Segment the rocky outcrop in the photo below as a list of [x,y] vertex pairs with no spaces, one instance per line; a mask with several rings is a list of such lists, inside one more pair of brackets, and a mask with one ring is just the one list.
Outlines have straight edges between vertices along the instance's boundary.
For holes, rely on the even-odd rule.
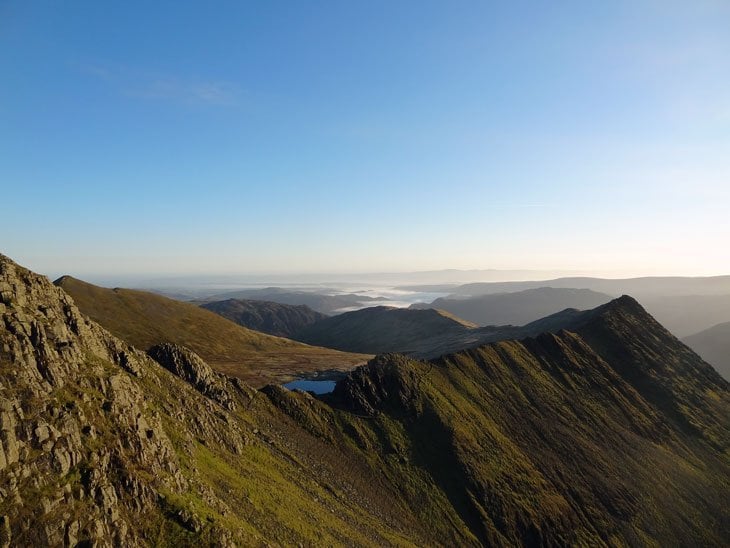
[[159,478],[159,485],[174,490],[184,488],[175,454],[155,412],[148,408],[141,388],[133,379],[145,376],[146,357],[81,316],[70,298],[49,282],[0,256],[0,395],[0,516],[0,537],[16,545],[73,545],[85,539],[124,544],[136,542],[135,528],[131,527],[130,516],[155,503],[156,495],[149,482],[139,480],[140,470]]
[[194,352],[180,345],[169,343],[152,346],[147,352],[150,357],[177,376],[194,386],[198,391],[216,401],[227,409],[234,409],[233,400],[223,387],[224,378],[215,372]]
[[[80,313],[69,296],[43,278],[0,256],[0,546],[74,545],[85,542],[101,545],[137,545],[147,543],[149,531],[158,522],[180,514],[188,524],[197,521],[189,508],[170,510],[165,498],[195,489],[181,467],[179,452],[164,429],[162,410],[183,422],[186,439],[204,439],[234,454],[247,442],[246,434],[235,423],[223,429],[221,416],[205,401],[211,399],[227,409],[234,407],[230,394],[210,368],[191,352],[176,348],[169,349],[170,364],[180,366],[175,372],[181,379],[177,382],[153,360],[113,336]],[[248,401],[250,389],[239,383],[232,383],[229,388]],[[188,383],[207,396],[195,399]]]
[[386,409],[396,415],[412,412],[412,404],[416,399],[419,382],[423,375],[406,366],[410,362],[406,357],[396,354],[378,356],[366,365],[352,372],[345,378],[336,384],[335,389],[329,399],[336,405],[361,415],[374,416]]

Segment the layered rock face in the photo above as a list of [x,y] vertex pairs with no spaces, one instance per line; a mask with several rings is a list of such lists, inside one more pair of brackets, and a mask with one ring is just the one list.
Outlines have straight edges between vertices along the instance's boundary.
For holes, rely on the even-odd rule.
[[223,383],[219,377],[197,354],[182,346],[170,343],[156,345],[147,350],[147,354],[154,360],[180,378],[188,382],[200,392],[221,404],[225,408],[230,410],[236,407],[230,396],[223,387]]
[[[154,536],[169,527],[192,532],[202,530],[202,520],[179,498],[190,492],[200,493],[211,506],[221,509],[226,505],[184,467],[185,447],[198,439],[234,454],[250,441],[238,424],[227,424],[220,412],[234,408],[235,396],[249,402],[252,391],[240,382],[229,383],[187,349],[164,345],[154,353],[180,378],[173,377],[146,355],[125,344],[80,314],[70,297],[43,278],[0,256],[0,514],[0,538],[5,546],[74,546],[80,542],[125,546],[155,544]],[[231,533],[208,523],[207,539],[217,543],[227,544]],[[175,418],[178,424],[171,432],[181,437],[175,447],[167,432]]]
[[0,492],[5,542],[14,545],[73,545],[83,539],[106,539],[120,544],[137,542],[131,521],[157,499],[148,477],[155,477],[167,489],[178,490],[186,487],[169,441],[160,424],[159,415],[146,404],[143,392],[133,378],[144,377],[148,359],[81,316],[69,297],[46,280],[0,256],[0,395]]

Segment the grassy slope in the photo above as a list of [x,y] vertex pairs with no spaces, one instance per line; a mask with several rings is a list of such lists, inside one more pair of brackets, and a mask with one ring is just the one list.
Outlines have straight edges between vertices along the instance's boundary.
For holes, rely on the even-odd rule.
[[174,342],[189,347],[219,371],[242,378],[255,385],[282,379],[297,372],[327,369],[347,369],[364,362],[367,356],[350,354],[312,346],[246,329],[214,313],[192,304],[178,301],[147,292],[127,289],[106,289],[66,276],[55,282],[72,296],[81,311],[119,337],[138,348],[145,349],[162,342]]

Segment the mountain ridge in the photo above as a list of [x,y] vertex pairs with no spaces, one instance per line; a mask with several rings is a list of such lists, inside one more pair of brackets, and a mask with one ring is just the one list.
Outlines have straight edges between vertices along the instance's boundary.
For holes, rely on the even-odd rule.
[[234,299],[269,301],[293,306],[306,305],[317,312],[328,315],[335,314],[344,309],[355,307],[361,307],[363,303],[374,301],[387,301],[388,299],[380,297],[363,296],[354,293],[329,295],[312,291],[291,290],[275,286],[261,289],[247,289],[230,291],[212,295],[196,301],[199,305],[215,301]]
[[[450,496],[475,535],[486,545],[527,542],[536,545],[545,543],[545,530],[559,523],[574,534],[596,512],[622,522],[629,514],[648,523],[658,518],[652,512],[669,512],[677,522],[664,523],[663,542],[676,543],[687,516],[697,519],[710,518],[719,532],[713,543],[721,543],[728,533],[718,509],[728,484],[728,385],[717,373],[656,323],[649,322],[650,332],[634,349],[625,351],[630,363],[625,364],[611,344],[599,344],[598,335],[623,335],[626,326],[646,322],[648,315],[633,298],[622,297],[581,318],[577,333],[564,330],[518,341],[500,341],[442,357],[430,365],[397,356],[383,356],[356,370],[336,386],[332,402],[364,416],[397,418],[421,424],[410,428],[411,441],[429,456],[425,465],[443,486],[450,486]],[[686,366],[687,382],[672,382],[660,366],[631,375],[636,356],[643,356],[654,336],[665,338]],[[699,477],[678,472],[693,450],[705,455],[717,470],[720,486],[695,508],[693,503],[681,503],[687,490],[697,489]],[[509,502],[496,494],[506,487],[519,492],[542,480],[547,492],[558,486],[551,517],[529,503]],[[668,466],[663,448],[673,446],[678,470],[661,500],[652,502],[649,512],[645,495],[638,495],[637,486],[649,491],[656,485],[655,472]],[[465,456],[449,463],[428,450],[436,445]],[[645,537],[630,528],[614,532],[631,544],[647,542]],[[661,384],[659,394],[648,390],[643,376],[654,371]],[[443,398],[438,389],[446,383],[459,388],[446,403],[435,407]],[[586,542],[585,538],[565,536],[557,542],[565,545]],[[518,536],[504,522],[521,515]],[[504,464],[495,471],[482,465],[484,458]],[[478,429],[491,441],[486,443],[472,435]],[[682,413],[681,406],[697,407],[691,416]],[[580,424],[589,429],[576,438],[574,429]],[[667,499],[684,508],[676,513]],[[711,481],[702,480],[703,489],[711,489]],[[594,461],[601,473],[585,463]],[[617,438],[607,446],[604,438]],[[481,425],[473,429],[464,428],[468,424]],[[685,454],[685,443],[694,448]],[[629,476],[630,480],[607,480]],[[596,350],[583,337],[592,340]]]
[[243,545],[276,544],[462,546],[668,544],[722,546],[730,534],[726,496],[730,478],[728,455],[730,392],[727,381],[657,323],[631,297],[621,298],[578,317],[573,329],[484,345],[426,362],[392,354],[379,356],[338,382],[332,395],[320,398],[272,384],[259,391],[217,372],[183,347],[165,346],[152,351],[159,362],[123,342],[80,313],[66,292],[0,256],[0,444],[0,516],[4,541],[27,544]]

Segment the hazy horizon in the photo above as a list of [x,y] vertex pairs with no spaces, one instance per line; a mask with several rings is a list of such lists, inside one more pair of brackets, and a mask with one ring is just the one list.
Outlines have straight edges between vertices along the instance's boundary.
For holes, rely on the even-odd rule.
[[650,277],[691,277],[706,278],[730,276],[730,272],[704,276],[688,276],[673,274],[640,274],[636,275],[588,271],[507,270],[487,269],[477,270],[443,269],[430,271],[394,272],[339,272],[217,273],[134,273],[125,275],[102,273],[43,273],[52,280],[68,275],[103,287],[130,287],[160,289],[216,287],[225,288],[244,288],[269,287],[327,289],[333,288],[384,287],[431,285],[458,285],[478,282],[547,281],[562,278],[596,278],[617,280]]
[[0,226],[2,252],[39,272],[124,276],[248,272],[374,272],[460,269],[571,270],[615,277],[642,275],[716,275],[730,272],[730,98],[730,4],[711,0],[535,3],[310,3],[165,4],[134,2],[112,5],[85,1],[68,4],[9,1],[0,5],[0,48],[13,54],[0,57],[0,68],[7,84],[0,92],[2,214]]

